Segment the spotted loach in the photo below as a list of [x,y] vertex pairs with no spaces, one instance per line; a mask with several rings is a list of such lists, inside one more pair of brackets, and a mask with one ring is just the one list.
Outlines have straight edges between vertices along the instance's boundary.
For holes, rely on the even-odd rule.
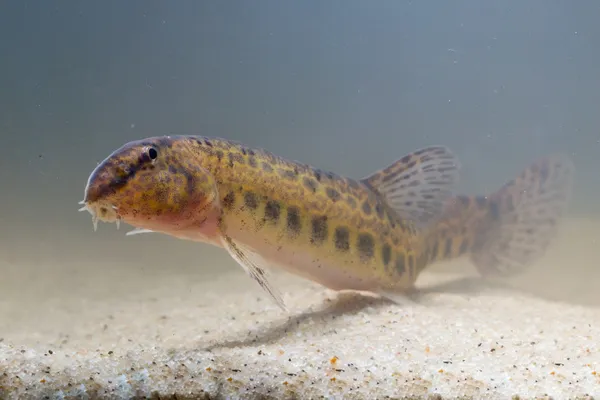
[[262,149],[253,149],[235,141],[198,136],[159,136],[130,142],[115,150],[93,170],[87,182],[81,210],[91,213],[95,230],[99,221],[125,223],[137,228],[128,234],[156,232],[224,248],[283,310],[287,309],[282,295],[269,278],[268,270],[278,268],[335,290],[366,291],[400,303],[415,287],[415,282],[422,271],[431,264],[467,256],[482,276],[505,276],[522,272],[542,256],[554,238],[571,195],[574,166],[566,155],[552,155],[541,158],[527,167],[516,177],[489,195],[473,196],[453,195],[453,189],[458,179],[459,163],[454,154],[445,146],[432,146],[417,150],[362,179],[353,179],[281,157]]

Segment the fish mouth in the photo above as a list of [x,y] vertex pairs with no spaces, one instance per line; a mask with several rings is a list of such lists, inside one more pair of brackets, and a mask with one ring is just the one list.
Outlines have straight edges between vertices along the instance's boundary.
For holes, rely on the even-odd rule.
[[98,221],[109,223],[116,223],[118,230],[122,219],[118,212],[118,208],[110,203],[102,202],[98,202],[90,203],[83,200],[78,203],[83,206],[77,211],[87,211],[91,214],[94,231],[97,231]]
[[[82,206],[78,211],[87,211],[91,214],[94,231],[97,231],[98,221],[109,223],[116,223],[118,229],[120,228],[120,224],[123,219],[121,215],[118,212],[118,208],[112,204],[104,202],[86,203],[84,199],[78,203]],[[126,236],[130,236],[145,233],[153,233],[153,230],[141,228],[136,228],[126,233]]]

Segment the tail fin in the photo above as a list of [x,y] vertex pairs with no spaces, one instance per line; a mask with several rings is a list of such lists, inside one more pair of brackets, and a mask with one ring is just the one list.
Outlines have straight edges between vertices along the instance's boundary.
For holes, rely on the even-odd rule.
[[506,276],[520,273],[542,256],[557,234],[559,223],[570,200],[573,182],[574,166],[567,156],[555,155],[540,159],[523,170],[519,176],[507,183],[490,196],[478,196],[474,197],[460,196],[452,198],[448,203],[440,221],[436,223],[426,240],[426,265],[436,260],[455,258],[468,253],[472,261],[481,275],[485,277],[502,275]]

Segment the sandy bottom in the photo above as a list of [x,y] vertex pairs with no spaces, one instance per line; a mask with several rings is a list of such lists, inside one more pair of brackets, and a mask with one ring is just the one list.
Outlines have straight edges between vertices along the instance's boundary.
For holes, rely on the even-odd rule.
[[468,261],[440,265],[424,274],[418,282],[424,293],[414,304],[399,305],[354,293],[335,293],[282,273],[274,276],[291,311],[283,314],[243,272],[232,263],[225,273],[158,273],[90,263],[84,275],[46,265],[33,268],[12,264],[1,266],[0,301],[0,398],[177,398],[367,398],[402,397],[425,398],[436,394],[444,398],[509,398],[515,394],[525,398],[549,396],[559,399],[600,396],[600,231],[599,222],[574,220],[568,223],[554,248],[530,272],[507,285],[483,285],[478,282]]

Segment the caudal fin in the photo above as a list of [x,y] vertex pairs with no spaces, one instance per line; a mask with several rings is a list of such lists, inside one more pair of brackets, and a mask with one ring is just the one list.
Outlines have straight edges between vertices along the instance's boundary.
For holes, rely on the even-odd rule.
[[471,259],[482,276],[511,275],[521,272],[538,260],[544,253],[557,235],[560,221],[566,210],[571,196],[574,172],[574,165],[568,157],[563,155],[556,155],[543,158],[534,163],[492,195],[487,203],[492,223],[481,231],[481,246],[471,254]]
[[571,196],[574,171],[574,166],[569,158],[563,155],[554,155],[539,159],[522,171],[520,175],[507,183],[490,196],[457,196],[449,200],[440,220],[432,229],[427,237],[423,257],[422,267],[436,260],[447,260],[468,254],[480,274],[485,277],[514,275],[523,271],[537,261],[545,252],[557,234],[560,221],[566,210]]

